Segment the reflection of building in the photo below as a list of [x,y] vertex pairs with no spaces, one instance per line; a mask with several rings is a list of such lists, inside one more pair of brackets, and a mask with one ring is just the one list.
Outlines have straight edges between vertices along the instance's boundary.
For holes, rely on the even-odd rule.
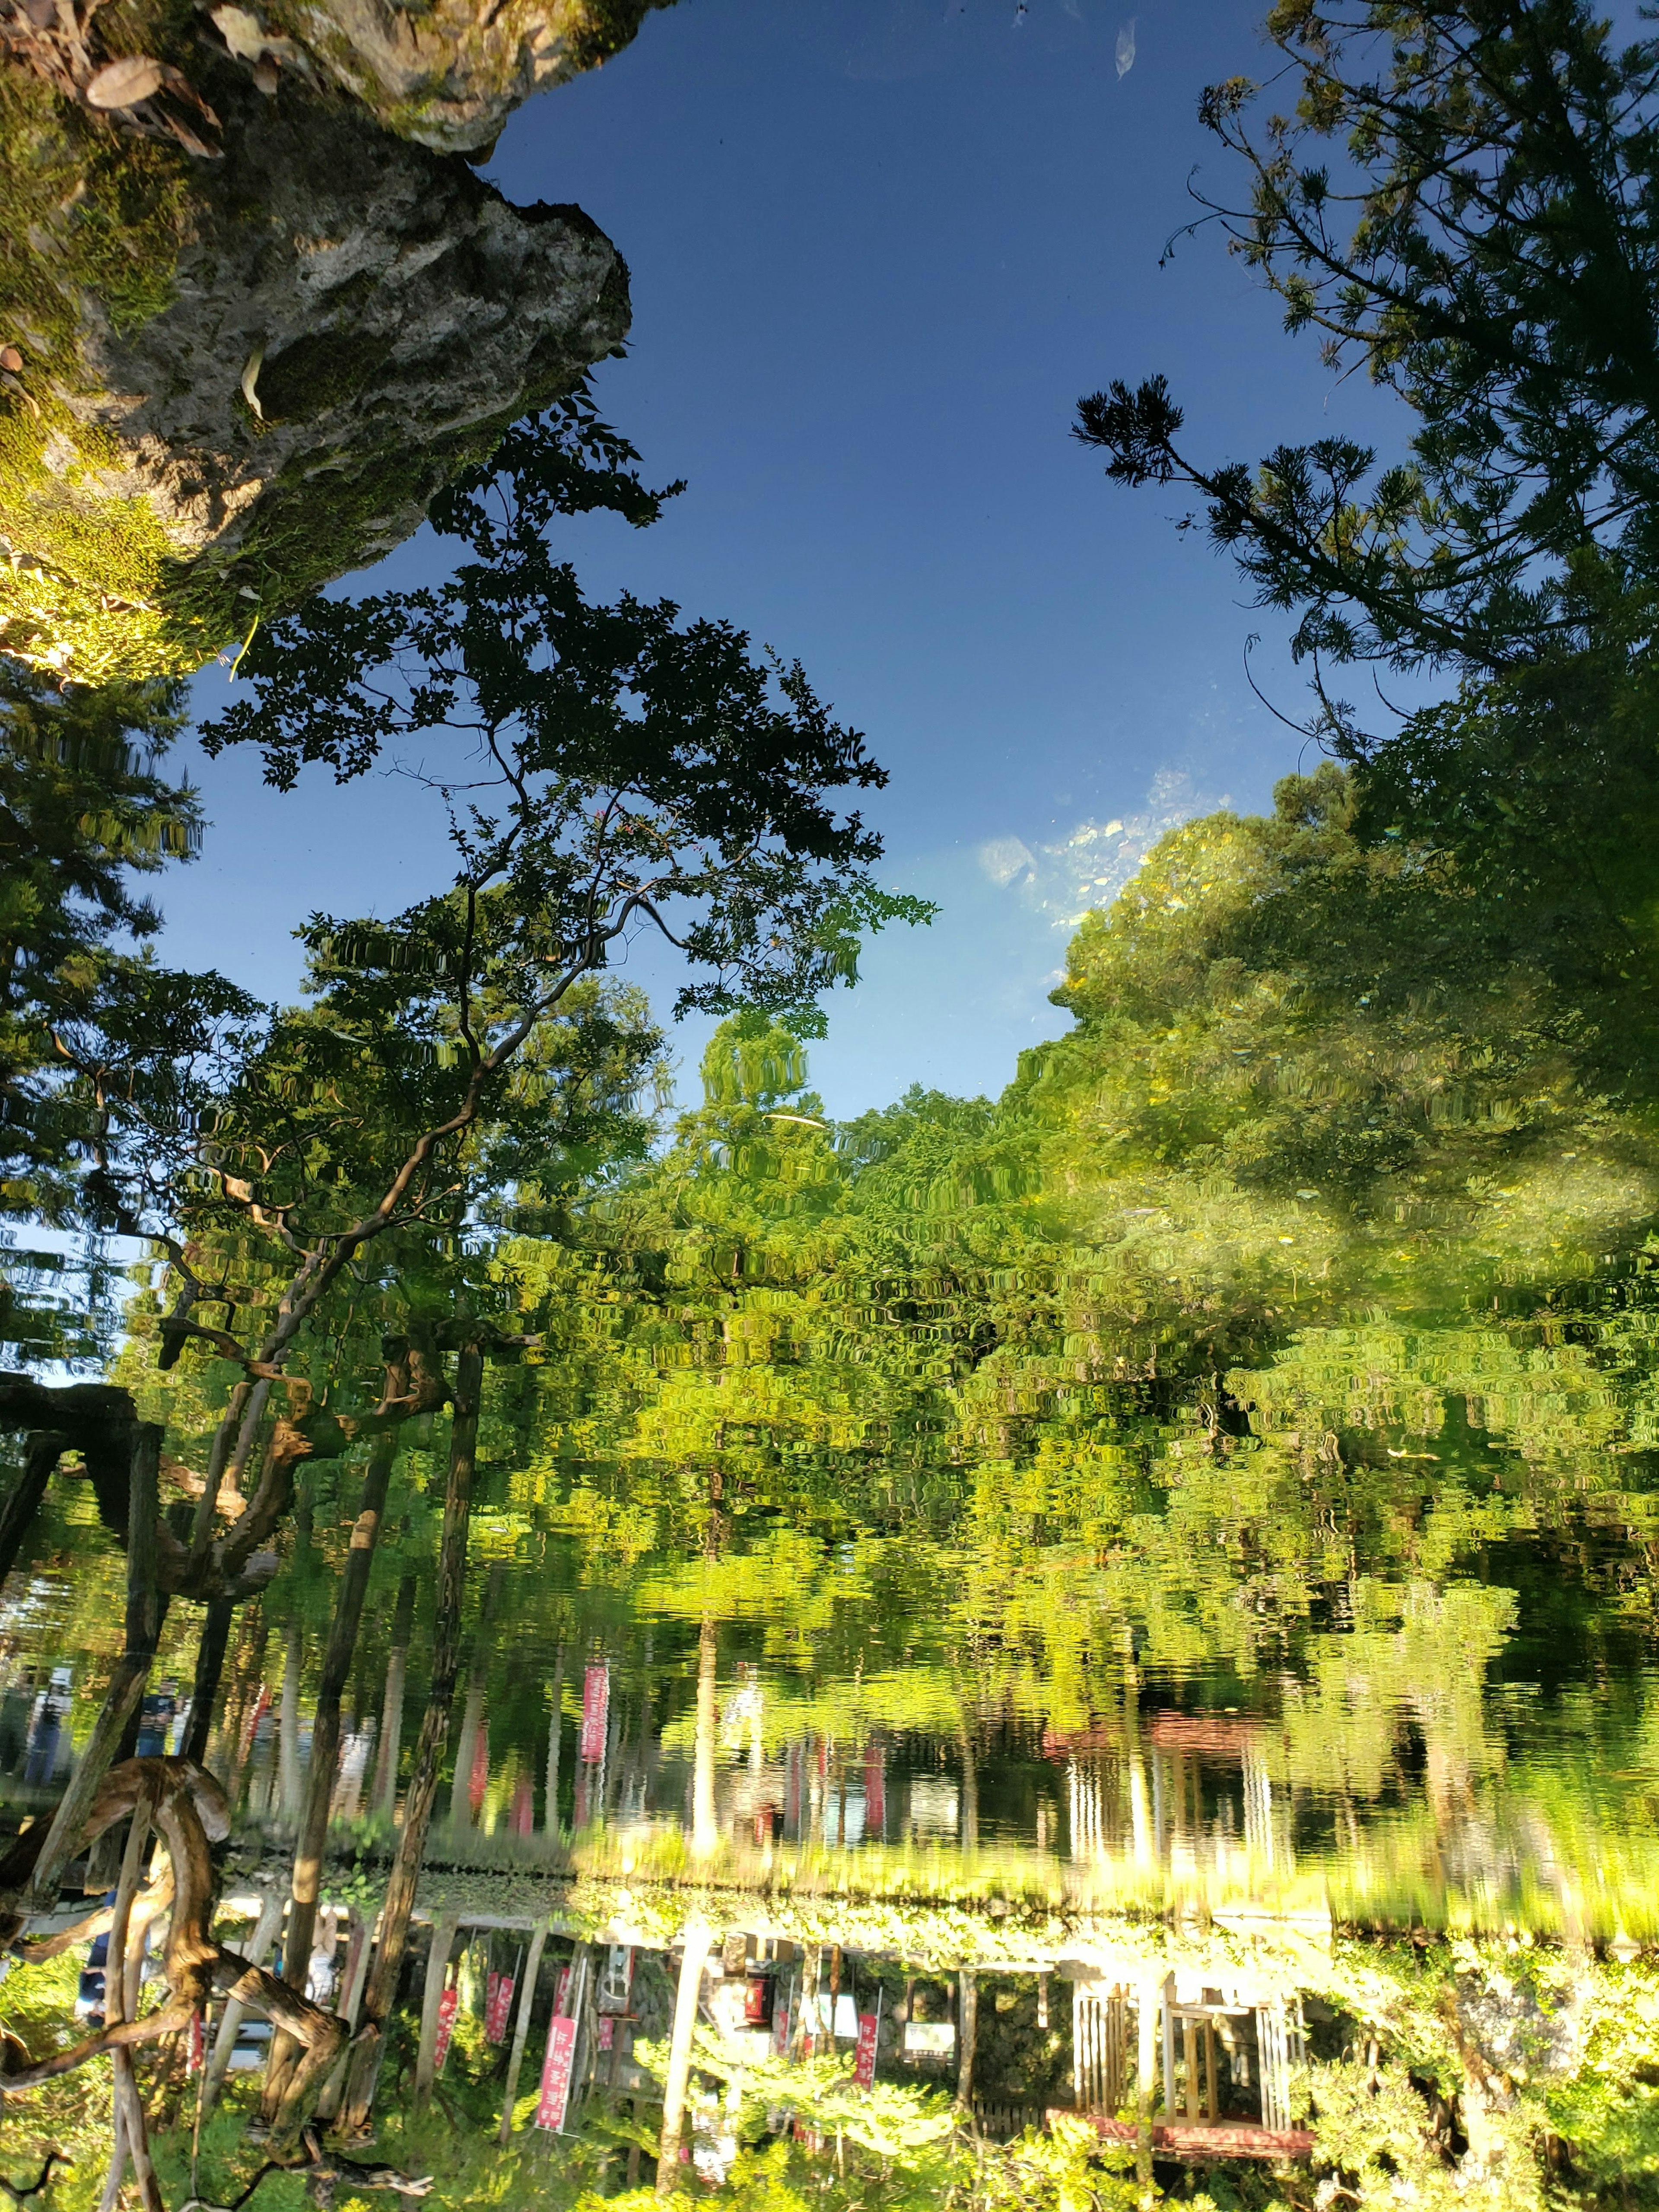
[[1044,1756],[1065,1767],[1071,1856],[1079,1861],[1132,1855],[1138,1863],[1165,1865],[1176,1873],[1290,1873],[1292,1866],[1288,1802],[1275,1795],[1267,1761],[1268,1731],[1261,1723],[1230,1716],[1188,1715],[1167,1711],[1153,1716],[1143,1729],[1115,1722],[1073,1732],[1044,1731]]
[[1279,2158],[1306,2153],[1314,2139],[1291,2126],[1291,2070],[1303,2055],[1299,2001],[1284,1990],[1243,1976],[1222,1976],[1207,1983],[1194,1971],[1176,1971],[1157,1979],[1115,1978],[1109,1972],[1082,1976],[1073,1981],[1073,2039],[1074,2108],[1094,2119],[1103,2132],[1132,2142],[1138,2130],[1129,2114],[1138,2102],[1145,2073],[1155,2150],[1166,2156]]

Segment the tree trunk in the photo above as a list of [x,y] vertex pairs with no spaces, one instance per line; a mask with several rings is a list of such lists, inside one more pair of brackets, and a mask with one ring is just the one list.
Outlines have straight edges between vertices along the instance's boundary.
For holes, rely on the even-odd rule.
[[562,1692],[565,1678],[567,1643],[562,1636],[556,1648],[555,1669],[551,1686],[551,1710],[549,1726],[545,1792],[544,1828],[547,1834],[556,1839],[561,1832],[558,1804],[562,1727]]
[[718,1849],[720,1838],[715,1798],[715,1762],[717,1718],[718,1630],[712,1618],[705,1615],[700,1630],[695,1747],[692,1855],[702,1859],[710,1856]]
[[292,1624],[287,1630],[278,1723],[278,1765],[281,1813],[283,1820],[296,1828],[301,1814],[302,1772],[300,1754],[300,1709],[303,1634],[298,1624]]
[[365,1994],[363,2026],[355,2053],[339,2120],[343,2133],[358,2133],[368,2126],[387,2019],[396,1996],[407,1930],[435,1796],[458,1670],[483,1364],[481,1351],[473,1344],[459,1352],[453,1396],[451,1450],[441,1547],[431,1680],[405,1803],[404,1819],[383,1907],[380,1944]]
[[976,1975],[964,1969],[959,1974],[958,2068],[957,2103],[965,2111],[970,2110],[976,2035],[977,2001]]
[[531,2023],[538,1978],[548,1933],[544,1922],[533,1934],[525,1969],[506,2080],[503,2110],[497,2140],[505,2147],[510,2141],[520,2076]]
[[395,1810],[406,1673],[406,1657],[414,1607],[416,1577],[408,1572],[400,1578],[392,1627],[376,1765],[371,1796],[371,1814],[374,1818],[391,1820]]
[[186,1731],[180,1754],[199,1765],[204,1765],[215,1707],[216,1704],[234,1608],[232,1600],[222,1596],[210,1600],[204,1607]]
[[686,1924],[665,2084],[665,2102],[655,2185],[659,2195],[672,2192],[677,2185],[692,2046],[702,1976],[712,1940],[712,1929],[698,1916],[694,1915]]
[[[355,1656],[370,1576],[398,1444],[397,1431],[379,1435],[372,1447],[321,1668],[313,1724],[311,1761],[305,1782],[293,1863],[283,1978],[289,1987],[304,1993],[313,1943],[331,1802],[340,1741],[342,1700]],[[275,2039],[266,2075],[264,2117],[273,2120],[303,2046],[286,2037]]]
[[131,1475],[125,1646],[91,1736],[57,1810],[33,1870],[29,1895],[34,1910],[46,1910],[55,1901],[59,1875],[74,1853],[82,1830],[131,1716],[137,1711],[154,1658],[160,1631],[161,1605],[156,1586],[159,1464],[163,1430],[160,1424],[140,1423],[134,1432]]
[[[106,1953],[106,2025],[112,2027],[137,2015],[137,1974],[130,1972],[127,1954],[131,1910],[151,1823],[152,1797],[142,1793],[131,1820],[122,1862]],[[145,2112],[137,2087],[131,2050],[118,2047],[112,2051],[118,2127],[110,2179],[118,2193],[122,2172],[130,2155],[144,2212],[166,2212],[149,2154]]]

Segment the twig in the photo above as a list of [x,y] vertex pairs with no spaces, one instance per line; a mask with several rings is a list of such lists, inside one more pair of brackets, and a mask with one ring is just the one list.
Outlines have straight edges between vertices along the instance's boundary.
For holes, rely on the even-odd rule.
[[47,2153],[39,2177],[32,2185],[26,2187],[19,2186],[0,2173],[0,2190],[13,2203],[21,2203],[41,2192],[46,2186],[54,2166],[72,2166],[75,2161],[57,2149]]

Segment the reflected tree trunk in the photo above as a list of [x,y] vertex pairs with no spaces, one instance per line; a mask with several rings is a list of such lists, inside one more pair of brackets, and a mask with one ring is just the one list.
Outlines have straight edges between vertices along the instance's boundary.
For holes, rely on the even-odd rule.
[[[294,1856],[283,1978],[289,1987],[304,1993],[313,1946],[332,1791],[339,1751],[343,1698],[355,1656],[368,1589],[398,1443],[397,1431],[380,1434],[372,1446],[321,1668],[313,1721],[311,1763],[304,1782]],[[266,2074],[264,2118],[273,2121],[304,2047],[292,2038],[276,2038]]]
[[978,1844],[978,1783],[976,1747],[971,1727],[963,1726],[959,1735],[962,1761],[962,1775],[960,1818],[960,1840],[962,1850],[968,1852],[976,1850]]
[[252,1717],[264,1687],[263,1672],[269,1638],[269,1625],[262,1601],[256,1599],[245,1613],[238,1645],[234,1698],[228,1704],[222,1728],[218,1761],[223,1771],[228,1797],[234,1807],[240,1802],[248,1760],[252,1754],[253,1734]]
[[558,1806],[562,1726],[562,1694],[566,1672],[567,1643],[562,1636],[556,1647],[556,1662],[550,1688],[551,1707],[550,1717],[546,1767],[544,1827],[547,1834],[556,1838],[561,1831]]
[[717,1850],[720,1838],[715,1793],[715,1758],[717,1737],[717,1692],[718,1629],[712,1617],[704,1616],[700,1632],[696,1699],[693,1805],[692,1854],[705,1858]]
[[22,1470],[0,1511],[0,1586],[9,1575],[60,1459],[72,1441],[67,1435],[56,1432],[37,1432],[27,1437]]
[[470,1795],[473,1771],[483,1717],[486,1683],[482,1655],[477,1656],[470,1672],[460,1730],[456,1747],[450,1805],[450,1823],[458,1832],[473,1826],[473,1817]]
[[406,1799],[404,1817],[382,1911],[380,1936],[364,1996],[364,2023],[355,2049],[340,2116],[341,2130],[356,2134],[367,2127],[384,2043],[385,2027],[395,1999],[409,1924],[436,1794],[458,1672],[483,1369],[482,1352],[475,1343],[459,1352],[453,1401],[451,1449],[440,1555],[431,1680]]
[[400,1579],[394,1614],[375,1769],[371,1796],[371,1814],[377,1819],[391,1819],[395,1810],[405,1685],[407,1650],[412,1622],[416,1577],[406,1573]]
[[188,1721],[179,1754],[199,1765],[205,1765],[208,1745],[218,1698],[234,1609],[234,1602],[225,1596],[209,1600],[204,1608],[196,1660]]
[[159,1639],[162,1607],[156,1585],[160,1458],[163,1431],[160,1424],[140,1423],[135,1430],[131,1468],[125,1648],[89,1740],[54,1816],[33,1870],[29,1893],[38,1909],[55,1900],[59,1875],[74,1852],[82,1830],[130,1719],[137,1712]]
[[664,2114],[659,2149],[656,2186],[659,2194],[669,2194],[677,2185],[694,2032],[702,1972],[712,1940],[712,1929],[700,1916],[692,1916],[685,1928],[668,2060],[665,2071]]
[[301,1629],[295,1623],[287,1629],[278,1719],[278,1762],[280,1804],[283,1819],[296,1826],[301,1812],[301,1769],[300,1753],[300,1698],[303,1650]]

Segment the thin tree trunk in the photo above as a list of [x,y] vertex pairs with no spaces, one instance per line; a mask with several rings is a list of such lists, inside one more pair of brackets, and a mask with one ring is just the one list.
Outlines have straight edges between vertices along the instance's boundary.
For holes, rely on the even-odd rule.
[[278,1763],[282,1818],[296,1828],[301,1814],[302,1772],[300,1754],[300,1707],[303,1637],[299,1624],[291,1624],[287,1632],[278,1723]]
[[976,2037],[977,2002],[977,1979],[974,1972],[963,1969],[959,1974],[958,2065],[957,2102],[964,2111],[970,2110]]
[[371,1796],[371,1815],[390,1820],[395,1809],[404,1697],[407,1654],[416,1590],[416,1577],[408,1572],[400,1578],[394,1615],[375,1771]]
[[565,1678],[567,1643],[562,1636],[556,1648],[556,1662],[551,1687],[551,1711],[550,1716],[546,1771],[544,1821],[545,1833],[556,1839],[560,1832],[559,1792],[562,1725],[562,1693]]
[[230,1598],[220,1597],[209,1601],[204,1608],[197,1657],[189,1718],[180,1754],[204,1765],[214,1711],[217,1699],[234,1608]]
[[475,1343],[459,1354],[453,1406],[451,1449],[440,1558],[430,1686],[406,1799],[404,1818],[383,1908],[380,1940],[363,2000],[365,2016],[342,2106],[340,2127],[347,2134],[362,2132],[368,2122],[387,2020],[395,1998],[415,1893],[435,1797],[459,1665],[467,1548],[483,1372],[482,1353]]
[[163,1431],[160,1424],[141,1422],[135,1431],[131,1473],[125,1646],[91,1736],[57,1810],[34,1869],[29,1895],[35,1910],[46,1909],[55,1899],[59,1875],[73,1853],[90,1808],[131,1716],[137,1711],[155,1652],[162,1611],[156,1587],[160,1455]]
[[[149,1832],[153,1799],[142,1793],[132,1816],[122,1863],[106,1955],[105,2002],[106,2026],[118,2025],[136,2014],[137,1975],[130,1972],[127,1952],[132,1905]],[[130,2049],[118,2048],[112,2052],[116,2107],[119,2123],[112,2178],[118,2192],[120,2173],[130,2155],[144,2212],[166,2212],[149,2154],[146,2120]]]
[[[375,1438],[365,1471],[360,1504],[336,1598],[334,1614],[322,1664],[313,1722],[311,1762],[305,1781],[293,1863],[283,1978],[289,1986],[304,1994],[313,1944],[332,1790],[340,1741],[342,1702],[355,1656],[370,1576],[399,1440],[398,1431],[388,1431]],[[273,2120],[304,2045],[283,2035],[276,2039],[266,2074],[264,2118]]]
[[677,2187],[691,2052],[702,1976],[712,1940],[712,1929],[698,1915],[689,1918],[683,1938],[683,1954],[665,2082],[665,2102],[655,2185],[659,2194],[668,2194]]
[[529,2032],[538,1975],[548,1932],[544,1923],[537,1928],[532,1936],[520,1991],[506,2081],[503,2110],[497,2140],[505,2147],[510,2141],[520,2076]]
[[708,1857],[717,1850],[720,1838],[715,1799],[715,1763],[717,1715],[718,1630],[711,1616],[704,1616],[700,1632],[696,1717],[692,1849],[694,1857]]

